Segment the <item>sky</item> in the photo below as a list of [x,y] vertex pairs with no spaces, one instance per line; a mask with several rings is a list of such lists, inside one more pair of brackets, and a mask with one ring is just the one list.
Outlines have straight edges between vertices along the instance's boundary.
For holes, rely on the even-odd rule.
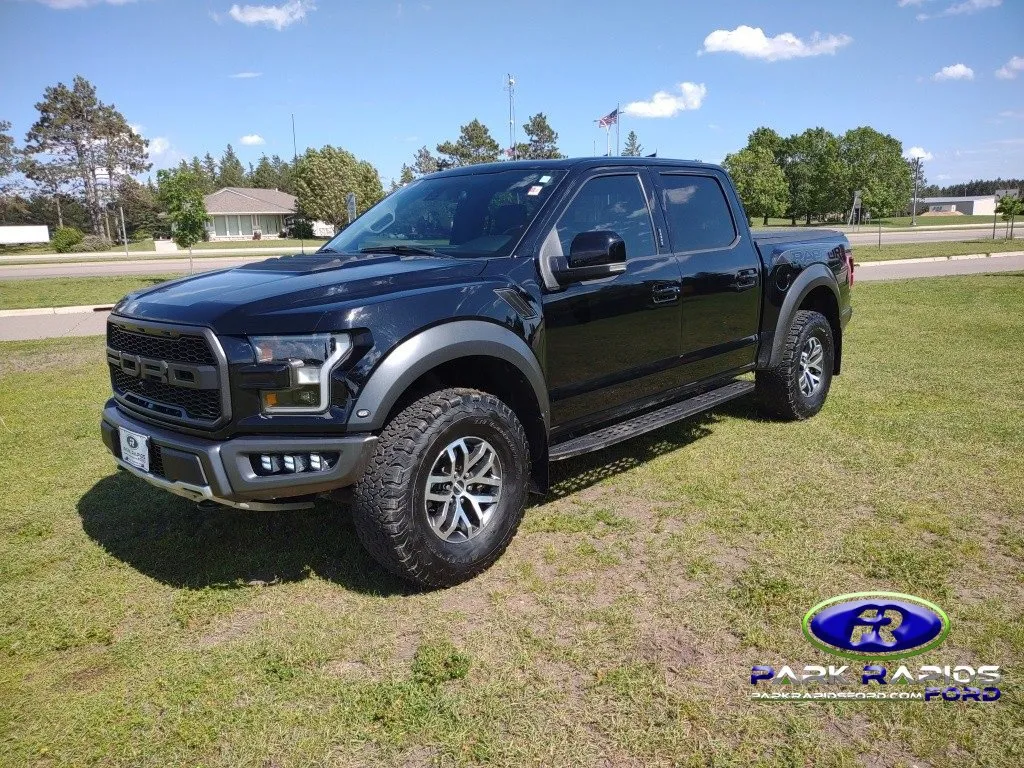
[[594,121],[621,106],[620,132],[636,131],[646,154],[718,162],[743,146],[750,131],[764,124],[785,135],[820,125],[838,134],[864,124],[898,137],[909,152],[924,157],[927,180],[944,186],[974,178],[1024,177],[1024,0],[721,0],[698,2],[691,0],[513,0],[258,0],[253,4],[216,0],[0,0],[0,120],[9,120],[19,144],[37,115],[34,106],[48,86],[83,75],[96,85],[101,100],[113,103],[149,142],[154,170],[209,151],[218,158],[229,142],[246,164],[266,155],[292,156],[291,115],[295,117],[298,149],[333,143],[376,165],[386,186],[419,147],[457,138],[460,125],[479,117],[503,147],[509,145],[508,73],[514,76],[518,141],[527,116],[543,111],[559,135],[559,147],[570,156],[604,154],[607,134]]

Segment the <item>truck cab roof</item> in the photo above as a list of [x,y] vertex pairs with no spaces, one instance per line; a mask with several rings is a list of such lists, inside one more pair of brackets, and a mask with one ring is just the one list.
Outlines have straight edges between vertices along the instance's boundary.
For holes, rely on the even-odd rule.
[[434,178],[446,176],[458,176],[516,170],[584,170],[595,167],[623,166],[678,167],[711,170],[721,170],[720,166],[699,161],[667,158],[627,157],[622,156],[608,157],[583,157],[541,160],[518,160],[470,165],[438,171],[422,178]]

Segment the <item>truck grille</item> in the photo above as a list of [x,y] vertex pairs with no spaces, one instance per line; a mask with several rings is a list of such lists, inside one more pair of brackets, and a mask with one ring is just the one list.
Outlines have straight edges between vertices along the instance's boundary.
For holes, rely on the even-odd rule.
[[186,424],[203,428],[215,428],[227,415],[227,373],[222,352],[219,359],[213,347],[217,342],[213,335],[190,327],[180,327],[150,322],[112,319],[107,324],[107,355],[113,392],[120,403],[155,420]]

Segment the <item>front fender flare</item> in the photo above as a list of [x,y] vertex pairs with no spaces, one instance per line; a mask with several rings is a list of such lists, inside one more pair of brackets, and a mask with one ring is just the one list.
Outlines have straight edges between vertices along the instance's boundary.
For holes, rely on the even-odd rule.
[[826,286],[832,291],[838,306],[840,301],[839,290],[835,276],[826,265],[818,263],[809,266],[800,272],[788,290],[779,313],[778,321],[773,334],[770,359],[763,367],[771,368],[781,364],[786,339],[796,313],[804,300],[812,291],[820,286]]
[[[441,364],[463,357],[484,356],[499,358],[515,366],[530,384],[537,401],[546,433],[550,425],[550,408],[546,382],[537,357],[524,340],[504,326],[480,320],[456,320],[429,328],[407,339],[395,347],[377,367],[358,396],[348,423],[352,431],[374,431],[384,428],[389,413],[402,394],[422,375]],[[359,412],[369,411],[368,415],[360,417]]]

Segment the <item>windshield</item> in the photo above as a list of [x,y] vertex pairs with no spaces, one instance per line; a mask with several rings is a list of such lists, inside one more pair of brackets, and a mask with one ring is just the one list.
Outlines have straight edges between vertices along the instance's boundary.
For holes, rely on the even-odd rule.
[[394,192],[364,214],[324,246],[321,251],[353,253],[369,249],[411,253],[428,253],[457,257],[508,256],[565,173],[561,170],[510,170],[487,173],[416,180]]

